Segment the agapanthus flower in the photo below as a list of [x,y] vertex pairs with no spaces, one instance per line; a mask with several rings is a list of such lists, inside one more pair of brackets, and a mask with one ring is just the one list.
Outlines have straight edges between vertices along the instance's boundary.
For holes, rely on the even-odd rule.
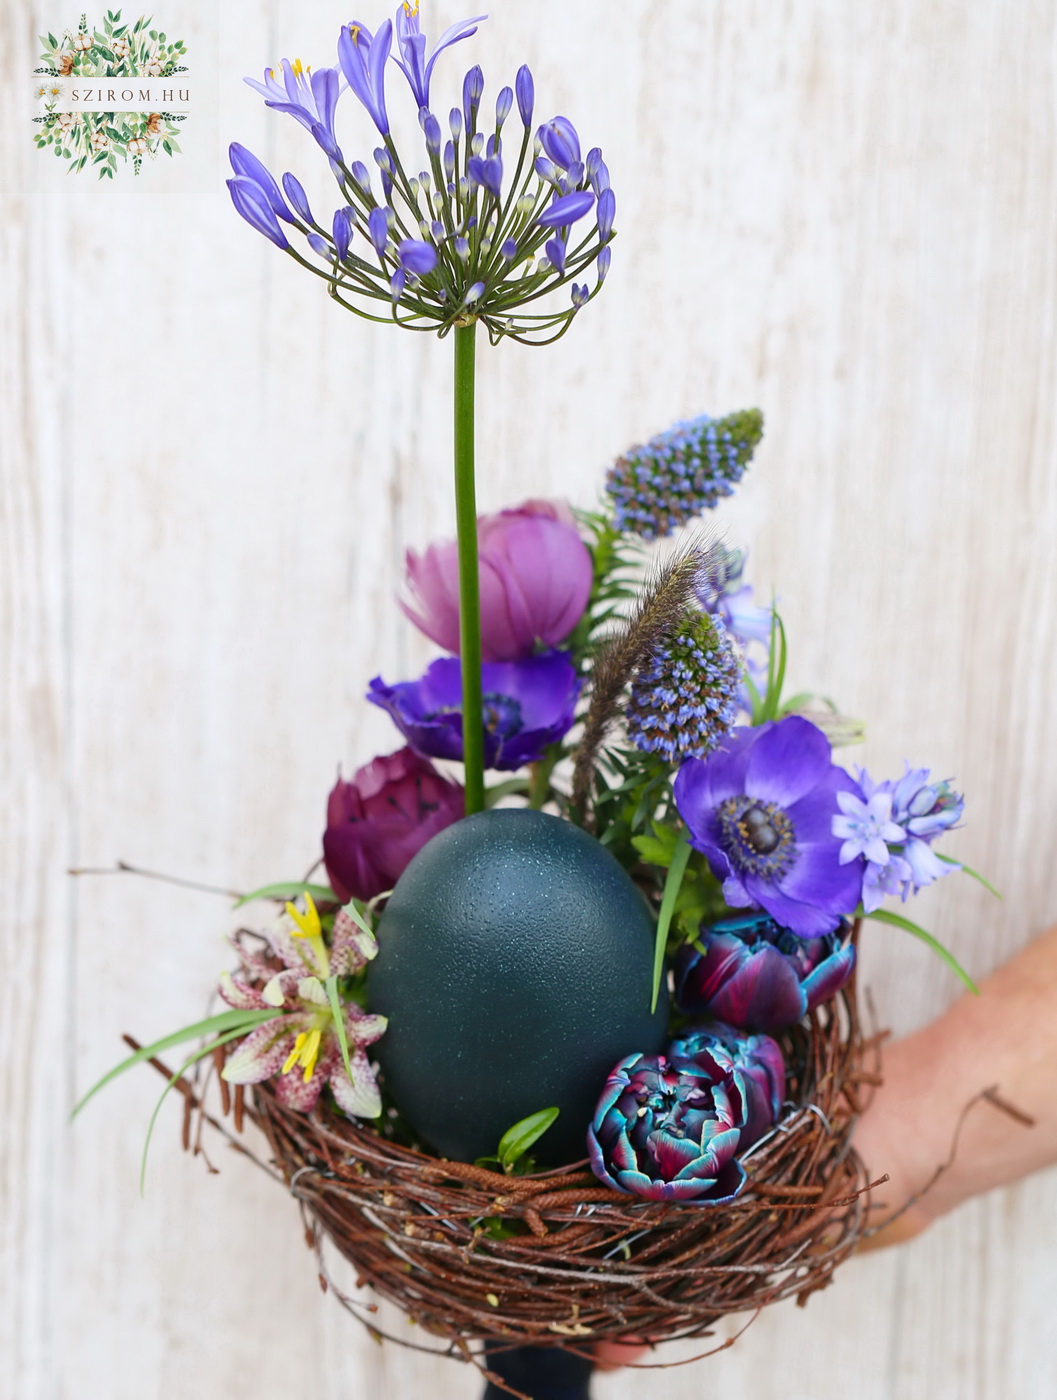
[[856,965],[855,945],[845,941],[847,926],[842,924],[837,932],[815,939],[799,939],[765,913],[749,913],[702,927],[698,940],[681,948],[675,960],[675,1002],[681,1012],[693,1016],[708,1016],[743,1031],[773,1033],[798,1021],[817,1006],[832,998],[846,983]]
[[349,1079],[325,982],[332,976],[349,976],[361,970],[376,954],[376,941],[343,911],[336,916],[329,949],[324,938],[321,921],[311,895],[306,895],[304,912],[287,903],[285,916],[268,936],[273,952],[284,965],[279,973],[262,972],[260,965],[248,961],[245,969],[252,981],[223,974],[219,993],[234,1009],[279,1009],[282,1014],[253,1029],[228,1058],[222,1077],[233,1084],[255,1084],[274,1078],[276,1096],[285,1107],[308,1113],[314,1108],[328,1084],[341,1111],[355,1117],[376,1118],[382,1109],[375,1076],[365,1048],[379,1039],[387,1027],[386,1017],[366,1013],[352,1001],[341,1007],[353,1078]]
[[354,898],[365,901],[393,888],[412,858],[434,835],[463,817],[465,806],[463,787],[443,777],[428,760],[406,747],[393,754],[378,757],[357,770],[349,782],[339,778],[329,796],[323,844],[324,862],[332,888],[343,904]]
[[[310,131],[327,156],[341,195],[337,210],[316,222],[307,208],[277,208],[271,196],[277,182],[237,167],[229,186],[237,211],[258,231],[325,281],[336,301],[370,320],[393,320],[408,328],[440,331],[482,320],[493,342],[506,335],[527,343],[546,343],[564,333],[582,305],[597,293],[610,267],[616,205],[607,168],[597,147],[581,160],[579,135],[566,117],[556,117],[534,130],[535,91],[531,73],[523,66],[514,85],[500,90],[493,118],[484,112],[484,75],[476,65],[465,75],[462,105],[451,109],[446,132],[430,105],[434,65],[442,52],[474,32],[483,15],[454,24],[442,35],[427,59],[417,3],[398,7],[395,22],[387,19],[374,33],[358,19],[343,27],[338,42],[338,67],[315,72],[284,60],[280,71],[267,69],[263,82],[248,80],[271,107],[288,112]],[[370,114],[383,142],[374,152],[375,182],[363,161],[346,162],[335,128],[335,107],[348,89]],[[390,61],[406,76],[418,114],[423,146],[419,156],[402,155],[391,136],[386,82]],[[503,131],[516,103],[522,129],[508,150]],[[566,285],[570,290],[567,305],[535,304]],[[300,237],[287,237],[275,220],[286,220]],[[584,279],[593,266],[596,276],[593,290]]]
[[608,472],[606,488],[613,503],[617,528],[651,540],[663,537],[715,505],[720,498],[731,494],[751,459],[763,433],[763,415],[757,410],[745,410],[717,420],[705,415],[678,424],[622,455]]
[[[592,559],[576,528],[566,503],[530,500],[515,508],[478,517],[479,576],[482,655],[487,662],[524,659],[538,646],[554,647],[566,639],[581,618],[589,600],[593,576]],[[432,544],[421,555],[410,549],[405,556],[410,602],[401,604],[406,615],[432,640],[449,652],[459,653],[458,558],[455,540]]]
[[735,1159],[746,1118],[746,1105],[728,1056],[722,1069],[713,1073],[695,1064],[675,1065],[664,1057],[632,1054],[618,1063],[608,1077],[587,1135],[591,1168],[602,1181],[620,1191],[652,1200],[715,1205],[732,1201],[744,1187],[746,1174]]
[[738,1151],[744,1152],[768,1132],[778,1120],[785,1093],[785,1066],[783,1053],[775,1040],[764,1034],[744,1035],[729,1025],[713,1023],[705,1027],[686,1032],[668,1046],[668,1058],[674,1067],[683,1070],[694,1068],[712,1078],[722,1075],[725,1082],[740,1094],[744,1108]]
[[960,868],[956,863],[938,859],[930,843],[957,824],[964,811],[964,798],[954,790],[949,781],[931,782],[929,769],[912,769],[907,762],[904,778],[875,783],[864,768],[857,770],[862,795],[849,794],[841,798],[841,814],[833,818],[833,833],[843,838],[842,852],[851,859],[860,854],[866,859],[862,889],[862,903],[866,914],[876,911],[886,895],[899,895],[905,902],[909,895]]
[[[482,665],[485,767],[511,771],[541,758],[548,746],[564,737],[573,724],[580,683],[568,654],[554,649],[520,661]],[[463,757],[462,722],[462,682],[459,658],[442,658],[432,663],[420,680],[388,685],[378,676],[371,681],[367,699],[387,711],[413,748],[425,756],[457,760]]]
[[659,753],[674,766],[689,757],[705,758],[734,728],[742,666],[728,638],[722,619],[690,608],[677,628],[667,635],[635,675],[626,709],[627,737],[640,750]]
[[864,863],[861,857],[841,864],[841,839],[833,835],[832,822],[838,811],[837,793],[861,791],[849,774],[832,763],[830,747],[821,731],[801,717],[792,716],[753,728],[739,727],[708,759],[689,759],[682,765],[673,786],[678,810],[689,828],[691,845],[706,855],[714,874],[723,882],[723,897],[731,908],[761,907],[799,938],[816,938],[835,930],[860,901]]

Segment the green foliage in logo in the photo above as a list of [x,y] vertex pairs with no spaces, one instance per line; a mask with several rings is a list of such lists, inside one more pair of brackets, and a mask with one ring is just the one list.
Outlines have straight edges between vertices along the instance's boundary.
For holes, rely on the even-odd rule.
[[68,29],[58,38],[52,33],[40,36],[42,66],[33,71],[40,77],[33,91],[44,106],[44,114],[35,118],[34,142],[39,149],[51,146],[56,157],[69,161],[69,174],[89,167],[97,170],[98,178],[114,178],[118,160],[131,161],[136,175],[140,173],[144,157],[154,159],[161,153],[171,156],[181,151],[177,138],[184,115],[165,112],[71,112],[61,110],[70,80],[117,78],[164,79],[188,70],[180,63],[187,53],[183,40],[169,38],[153,26],[153,16],[141,16],[132,24],[122,21],[120,10],[108,13],[101,27],[90,26],[83,13],[76,31]]

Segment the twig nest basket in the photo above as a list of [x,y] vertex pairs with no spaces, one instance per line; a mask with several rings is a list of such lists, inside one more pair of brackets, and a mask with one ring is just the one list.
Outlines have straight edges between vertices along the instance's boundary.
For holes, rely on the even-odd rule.
[[323,1106],[309,1117],[283,1108],[265,1084],[254,1090],[255,1114],[288,1185],[309,1216],[317,1249],[326,1236],[356,1271],[357,1282],[393,1302],[428,1332],[461,1346],[473,1340],[582,1349],[597,1340],[636,1337],[653,1342],[701,1336],[724,1314],[749,1311],[794,1295],[803,1303],[854,1249],[865,1222],[868,1180],[850,1141],[863,1084],[876,1083],[876,1075],[865,1070],[853,981],[839,996],[781,1037],[788,1065],[787,1102],[777,1127],[743,1157],[749,1186],[733,1204],[715,1206],[648,1202],[606,1187],[580,1165],[542,1175],[506,1176],[403,1147]]

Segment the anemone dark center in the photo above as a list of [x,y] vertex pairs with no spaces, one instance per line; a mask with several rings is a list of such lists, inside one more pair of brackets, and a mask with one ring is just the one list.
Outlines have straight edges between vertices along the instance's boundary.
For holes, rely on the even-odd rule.
[[523,726],[521,705],[514,698],[495,692],[487,692],[482,696],[484,726],[486,730],[500,739],[507,738],[518,732]]
[[773,880],[779,877],[791,868],[796,856],[796,840],[792,822],[783,808],[777,804],[742,795],[727,799],[718,808],[721,843],[738,875],[754,875]]

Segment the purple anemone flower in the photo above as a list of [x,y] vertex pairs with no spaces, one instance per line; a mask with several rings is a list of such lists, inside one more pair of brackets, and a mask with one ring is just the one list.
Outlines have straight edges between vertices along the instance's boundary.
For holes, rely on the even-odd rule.
[[386,107],[384,87],[385,67],[391,49],[393,30],[392,21],[386,20],[375,35],[360,22],[354,21],[342,28],[338,43],[338,54],[340,66],[349,86],[369,113],[382,136],[389,135],[389,122]]
[[620,1191],[652,1200],[714,1205],[732,1201],[745,1186],[745,1173],[735,1159],[745,1118],[745,1103],[727,1068],[714,1071],[691,1064],[676,1066],[663,1057],[632,1054],[618,1063],[608,1077],[588,1133],[588,1150],[592,1169],[602,1181]]
[[773,1033],[792,1024],[835,995],[851,976],[857,958],[854,944],[844,943],[847,927],[818,939],[801,940],[763,913],[750,913],[703,928],[699,941],[681,948],[675,963],[675,996],[678,1009],[692,1016],[709,1016],[743,1031]]
[[[541,758],[547,746],[562,739],[572,726],[580,683],[567,652],[552,650],[520,661],[487,663],[482,666],[485,766],[501,770],[514,770]],[[461,662],[453,657],[434,661],[419,680],[388,686],[378,676],[371,681],[367,699],[387,711],[416,752],[434,758],[463,759]]]
[[429,106],[430,83],[433,69],[441,52],[455,43],[476,33],[476,26],[488,17],[481,15],[452,24],[441,34],[430,57],[426,60],[426,37],[421,33],[418,6],[413,9],[402,3],[396,11],[396,36],[400,57],[394,56],[394,60],[405,75],[420,109]]
[[785,1061],[779,1044],[767,1035],[744,1036],[732,1027],[717,1022],[707,1027],[686,1033],[669,1045],[668,1056],[674,1068],[684,1071],[693,1068],[711,1078],[722,1076],[732,1095],[740,1096],[743,1106],[742,1124],[738,1151],[744,1152],[766,1134],[778,1120],[785,1095]]
[[850,775],[832,763],[829,743],[820,729],[801,717],[792,716],[754,728],[739,728],[708,759],[687,759],[673,784],[677,807],[689,829],[691,846],[705,854],[714,873],[723,883],[723,897],[732,908],[760,906],[799,938],[817,938],[834,930],[859,904],[864,870],[862,858],[841,864],[841,840],[832,833],[832,819],[838,812],[837,792],[862,793]]

